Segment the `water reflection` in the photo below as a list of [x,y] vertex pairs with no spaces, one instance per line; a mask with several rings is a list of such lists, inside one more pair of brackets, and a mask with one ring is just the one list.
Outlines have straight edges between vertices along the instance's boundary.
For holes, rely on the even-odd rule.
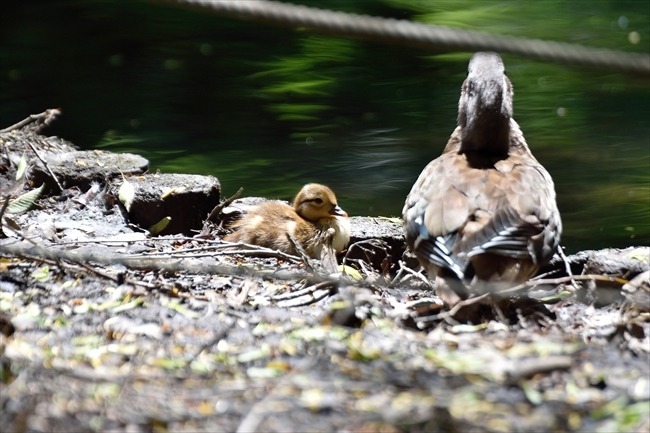
[[[397,204],[404,200],[404,191],[410,189],[412,182],[411,177],[405,174],[404,168],[414,165],[415,161],[413,155],[408,150],[406,145],[408,138],[399,135],[400,131],[393,129],[386,130],[370,130],[362,132],[355,137],[346,141],[344,149],[341,153],[341,177],[349,180],[341,185],[342,194],[348,197],[359,203],[356,210],[358,214],[379,215],[391,216],[400,214],[401,208]],[[370,196],[374,200],[367,200]]]

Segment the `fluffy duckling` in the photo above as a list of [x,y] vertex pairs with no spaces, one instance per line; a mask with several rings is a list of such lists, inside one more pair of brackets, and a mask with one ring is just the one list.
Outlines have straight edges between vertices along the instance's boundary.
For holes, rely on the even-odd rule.
[[320,258],[325,239],[332,237],[332,248],[337,252],[346,248],[349,242],[351,229],[346,213],[338,206],[335,194],[327,186],[311,183],[302,188],[293,201],[292,206],[280,201],[271,201],[263,203],[250,211],[230,226],[237,230],[223,239],[230,242],[240,242],[262,246],[297,255],[296,251],[286,234],[291,235],[303,248],[311,258]]
[[435,284],[436,290],[458,302],[449,288],[464,298],[471,291],[491,290],[525,281],[531,277],[551,258],[559,243],[562,227],[552,178],[532,154],[517,123],[512,118],[513,89],[499,54],[479,51],[473,55],[469,63],[467,79],[463,82],[459,104],[458,126],[452,134],[441,156],[429,163],[414,184],[403,209],[404,226],[407,243]]

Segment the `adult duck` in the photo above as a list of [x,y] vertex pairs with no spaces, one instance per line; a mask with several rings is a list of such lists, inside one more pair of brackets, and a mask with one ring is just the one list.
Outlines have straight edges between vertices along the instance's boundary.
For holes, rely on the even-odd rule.
[[499,54],[491,52],[478,52],[473,55],[469,63],[467,77],[462,86],[459,104],[458,123],[441,155],[426,166],[413,186],[403,209],[403,219],[406,241],[431,279],[435,281],[436,290],[457,301],[453,291],[463,299],[471,292],[500,289],[529,279],[552,257],[559,243],[562,227],[553,180],[547,171],[533,156],[518,125],[512,117],[513,89]]

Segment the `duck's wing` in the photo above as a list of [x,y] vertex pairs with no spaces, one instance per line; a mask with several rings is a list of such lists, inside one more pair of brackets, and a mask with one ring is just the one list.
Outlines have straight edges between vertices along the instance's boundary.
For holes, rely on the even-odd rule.
[[478,169],[470,167],[465,156],[454,152],[447,152],[426,167],[407,198],[403,212],[404,224],[407,243],[420,259],[450,270],[460,278],[467,278],[466,272],[472,257],[487,253],[522,260],[530,260],[537,264],[549,259],[557,246],[561,224],[555,201],[554,187],[549,175],[530,155],[513,155],[497,163],[490,169]]
[[402,213],[403,217],[405,234],[407,244],[420,260],[425,260],[439,267],[448,269],[454,273],[458,278],[462,279],[468,264],[467,258],[456,254],[456,247],[462,236],[461,230],[470,213],[470,202],[464,194],[453,186],[455,176],[449,176],[447,165],[453,163],[454,153],[445,153],[441,156],[429,163],[422,172],[409,193]]

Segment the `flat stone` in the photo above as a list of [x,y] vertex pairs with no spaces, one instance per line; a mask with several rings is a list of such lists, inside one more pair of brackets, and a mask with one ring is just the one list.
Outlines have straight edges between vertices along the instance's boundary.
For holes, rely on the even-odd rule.
[[[571,268],[573,275],[588,274],[619,275],[636,275],[648,269],[650,257],[650,248],[646,246],[639,246],[622,249],[611,248],[599,250],[586,250],[567,257],[567,261]],[[564,265],[561,257],[556,254],[547,266],[539,272],[546,272],[552,269],[564,269]]]
[[[131,176],[126,179],[134,188],[134,200],[127,213],[129,221],[144,229],[148,229],[166,217],[172,218],[167,227],[158,234],[162,235],[175,234],[193,235],[202,228],[203,222],[214,207],[218,204],[220,199],[221,187],[217,178],[210,176],[175,174],[149,174],[140,176]],[[120,178],[115,180],[109,189],[109,195],[115,203],[119,202],[119,190],[124,181]]]
[[[48,154],[45,160],[49,168],[64,188],[78,187],[83,191],[88,190],[92,182],[103,183],[118,176],[143,173],[148,169],[149,161],[141,156],[128,153],[114,153],[105,151],[96,150],[92,151],[76,151],[57,154]],[[36,187],[45,182],[46,186],[44,193],[58,192],[58,189],[49,171],[39,162],[33,169],[33,182]]]
[[[388,270],[391,266],[397,265],[398,261],[402,259],[405,251],[405,243],[401,219],[395,218],[373,217],[358,217],[351,217],[350,220],[352,230],[348,257],[350,259],[361,259],[370,262],[376,270],[384,271]],[[386,246],[385,248],[376,243],[372,242],[374,240],[383,241]],[[417,264],[413,262],[413,267]]]

